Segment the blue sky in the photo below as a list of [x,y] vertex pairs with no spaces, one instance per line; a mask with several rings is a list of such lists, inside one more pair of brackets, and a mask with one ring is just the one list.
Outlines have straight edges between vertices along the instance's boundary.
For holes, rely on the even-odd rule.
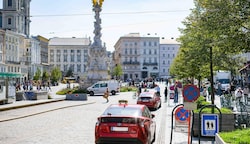
[[[193,0],[104,0],[101,14],[102,24],[101,23],[102,41],[106,43],[107,50],[113,51],[115,47],[113,47],[120,37],[126,34],[138,32],[143,36],[149,34],[154,35],[156,34],[160,37],[165,37],[169,39],[172,37],[176,38],[180,36],[180,32],[178,31],[178,27],[183,27],[181,22],[191,13],[190,9],[194,8]],[[30,31],[31,35],[41,35],[47,38],[58,37],[90,37],[93,41],[94,19],[94,13],[92,10],[92,0],[31,0],[31,27]],[[62,15],[60,16],[51,16],[53,15]]]

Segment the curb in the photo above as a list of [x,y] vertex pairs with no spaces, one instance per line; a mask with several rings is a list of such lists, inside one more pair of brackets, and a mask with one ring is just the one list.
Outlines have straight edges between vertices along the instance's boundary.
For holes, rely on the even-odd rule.
[[66,99],[54,99],[56,100],[52,100],[41,102],[33,103],[20,105],[7,107],[3,108],[0,108],[0,111],[7,111],[8,110],[21,108],[26,107],[37,105],[39,105],[49,103],[63,101]]
[[[23,118],[32,116],[37,115],[44,113],[45,113],[58,110],[66,108],[75,107],[85,105],[97,103],[94,100],[93,102],[89,102],[82,104],[78,104],[74,105],[64,106],[56,108],[54,108],[46,110],[39,112],[27,114],[22,116],[18,116],[13,118],[0,119],[0,122],[2,122],[14,120]],[[43,102],[34,104],[30,104],[19,106],[12,108],[6,108],[6,110],[15,109],[19,108],[32,106],[36,105],[40,105],[42,104],[55,102],[64,101],[64,99],[60,100],[58,100]]]

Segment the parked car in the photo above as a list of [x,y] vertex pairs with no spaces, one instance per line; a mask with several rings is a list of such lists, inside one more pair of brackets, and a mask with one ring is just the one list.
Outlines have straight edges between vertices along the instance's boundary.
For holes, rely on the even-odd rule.
[[145,105],[133,104],[128,104],[126,100],[120,100],[118,104],[113,104],[108,107],[100,117],[98,117],[95,127],[95,144],[107,144],[111,143],[122,144],[124,143],[129,144],[150,144],[154,142],[156,137],[156,123],[154,119],[155,115],[151,113],[149,109]]
[[97,95],[103,95],[104,93],[105,91],[106,93],[107,87],[109,91],[112,95],[116,95],[115,94],[120,92],[120,85],[118,81],[116,80],[109,80],[107,81],[99,81],[94,84],[91,86],[87,88],[87,90],[90,95],[90,96]]
[[161,106],[161,100],[160,95],[157,94],[155,90],[151,90],[149,91],[148,91],[140,93],[140,95],[139,95],[137,100],[137,104],[141,104],[145,105],[149,108],[151,109],[155,109],[155,110],[160,108]]

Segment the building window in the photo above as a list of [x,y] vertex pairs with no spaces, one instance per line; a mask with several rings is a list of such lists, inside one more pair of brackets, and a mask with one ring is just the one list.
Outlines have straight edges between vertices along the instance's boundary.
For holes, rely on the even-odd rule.
[[71,54],[71,62],[74,62],[74,56],[75,55]]
[[175,54],[173,54],[173,59],[175,56]]
[[150,48],[149,53],[151,56],[151,50]]
[[125,50],[125,54],[127,54],[127,47]]
[[11,25],[12,21],[12,19],[10,18],[8,18],[8,25]]
[[8,0],[8,7],[12,7],[12,0]]
[[157,54],[157,50],[155,48],[154,53],[155,54]]
[[130,54],[132,54],[132,48],[130,48]]
[[163,64],[165,64],[165,60],[164,59]]
[[64,65],[64,71],[66,72],[68,70],[68,66],[66,65]]
[[64,62],[67,62],[67,54],[64,54]]
[[146,46],[146,42],[144,42],[144,46]]
[[81,55],[77,55],[77,62],[80,62],[81,60]]
[[146,49],[144,49],[144,54],[146,54]]
[[149,46],[152,46],[151,43],[152,42],[149,42]]
[[157,42],[154,42],[154,46],[157,46]]
[[81,64],[77,64],[77,72],[81,72]]
[[165,54],[163,54],[163,57],[165,57]]

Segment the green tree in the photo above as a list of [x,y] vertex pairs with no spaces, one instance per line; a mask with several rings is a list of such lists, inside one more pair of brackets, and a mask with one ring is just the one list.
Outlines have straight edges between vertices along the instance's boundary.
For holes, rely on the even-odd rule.
[[62,76],[62,74],[59,68],[58,67],[54,67],[51,72],[51,80],[54,84],[54,82],[58,82]]
[[[180,29],[182,36],[178,40],[181,44],[179,53],[170,68],[170,73],[182,78],[185,77],[199,78],[200,77],[209,77],[210,73],[209,72],[210,62],[213,61],[213,70],[226,70],[235,71],[239,66],[242,61],[236,55],[250,50],[249,49],[249,3],[247,0],[233,0],[235,1],[227,0],[214,1],[208,0],[195,0],[195,7],[190,15],[182,22],[186,26],[184,29]],[[210,56],[210,51],[212,53]]]
[[41,76],[41,71],[38,67],[33,78],[33,80],[37,80],[35,81],[40,80]]
[[113,77],[114,75],[116,79],[120,79],[120,76],[124,75],[123,74],[122,68],[120,64],[118,64],[114,67],[113,72]]
[[50,76],[50,74],[46,71],[44,71],[42,75],[42,80],[44,81],[48,81]]

